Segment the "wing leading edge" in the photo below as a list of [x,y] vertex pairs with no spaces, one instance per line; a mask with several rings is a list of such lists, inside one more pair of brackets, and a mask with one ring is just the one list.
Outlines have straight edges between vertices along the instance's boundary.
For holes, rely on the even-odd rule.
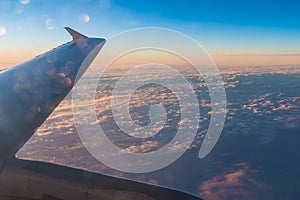
[[48,117],[74,86],[77,76],[81,76],[96,56],[105,43],[105,39],[95,38],[85,38],[77,44],[67,43],[34,58],[24,63],[0,72],[0,169],[7,159],[13,158],[15,154],[33,134],[35,131]]

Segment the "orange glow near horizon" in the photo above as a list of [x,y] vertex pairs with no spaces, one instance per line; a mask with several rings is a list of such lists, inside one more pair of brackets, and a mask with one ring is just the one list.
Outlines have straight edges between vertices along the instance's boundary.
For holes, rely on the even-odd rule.
[[37,49],[15,49],[9,48],[5,50],[1,48],[0,49],[1,52],[0,57],[0,69],[7,68],[17,65],[32,59],[36,56],[44,52],[45,52],[45,50]]
[[211,56],[217,65],[228,66],[258,66],[279,65],[299,65],[300,63],[300,55],[294,54],[296,55],[290,54],[292,55],[269,54],[271,55],[265,54],[233,54],[229,55],[223,54],[212,54]]
[[[257,66],[280,65],[300,65],[300,55],[270,54],[231,54],[211,53],[210,55],[213,60],[217,66]],[[164,63],[181,65],[186,63],[183,59],[165,52],[154,52],[148,51],[146,54],[143,50],[142,52],[134,53],[131,55],[127,55],[121,59],[120,59],[114,64],[123,65],[133,65],[137,63],[147,63],[160,62]],[[36,49],[36,50],[23,49],[19,51],[17,50],[9,49],[6,51],[2,51],[2,54],[0,56],[0,69],[8,68],[24,62],[33,58],[41,53],[46,51]]]
[[[263,66],[286,65],[300,65],[300,55],[294,54],[287,55],[283,54],[227,54],[213,53],[209,55],[214,62],[218,66]],[[131,65],[143,63],[153,63],[153,62],[165,64],[171,64],[182,65],[188,63],[184,59],[170,53],[164,52],[156,52],[147,50],[147,51],[136,52],[123,56],[117,60],[114,64],[115,66],[122,65]]]

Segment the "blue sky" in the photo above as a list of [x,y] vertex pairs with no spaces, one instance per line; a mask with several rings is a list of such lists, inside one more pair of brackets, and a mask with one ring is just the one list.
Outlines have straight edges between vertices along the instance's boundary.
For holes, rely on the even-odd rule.
[[[253,56],[274,55],[286,58],[280,64],[291,60],[296,64],[300,58],[296,56],[300,51],[300,2],[296,1],[260,1],[256,0],[248,1],[235,0],[231,1],[204,0],[194,1],[196,0],[185,1],[181,0],[169,1],[154,0],[150,1],[134,0],[129,1],[121,0],[71,0],[67,1],[51,0],[0,0],[0,47],[2,63],[16,62],[58,45],[70,39],[63,29],[64,26],[69,26],[88,35],[108,38],[124,30],[148,26],[155,26],[169,28],[182,32],[194,38],[206,48],[211,55],[217,55],[217,60],[221,60],[220,64],[230,64],[230,59],[236,60],[236,56]],[[12,60],[18,55],[19,59]]]

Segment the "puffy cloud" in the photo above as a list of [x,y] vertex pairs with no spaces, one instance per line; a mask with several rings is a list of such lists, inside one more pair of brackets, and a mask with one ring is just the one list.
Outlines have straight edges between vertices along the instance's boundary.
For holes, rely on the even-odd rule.
[[221,175],[217,175],[212,178],[208,180],[203,182],[199,187],[199,196],[205,199],[213,200],[236,199],[251,199],[251,197],[255,197],[252,199],[258,199],[253,192],[253,190],[259,191],[260,190],[270,188],[263,182],[259,182],[253,178],[254,174],[251,170],[247,163],[239,163],[234,167],[238,169],[229,169],[227,173]]

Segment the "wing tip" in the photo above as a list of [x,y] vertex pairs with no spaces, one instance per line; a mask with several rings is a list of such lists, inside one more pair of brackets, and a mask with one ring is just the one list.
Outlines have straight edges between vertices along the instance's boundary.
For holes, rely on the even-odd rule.
[[88,38],[88,37],[76,31],[69,27],[64,27],[68,33],[72,36],[74,43],[78,44],[76,43],[78,43],[84,39]]

